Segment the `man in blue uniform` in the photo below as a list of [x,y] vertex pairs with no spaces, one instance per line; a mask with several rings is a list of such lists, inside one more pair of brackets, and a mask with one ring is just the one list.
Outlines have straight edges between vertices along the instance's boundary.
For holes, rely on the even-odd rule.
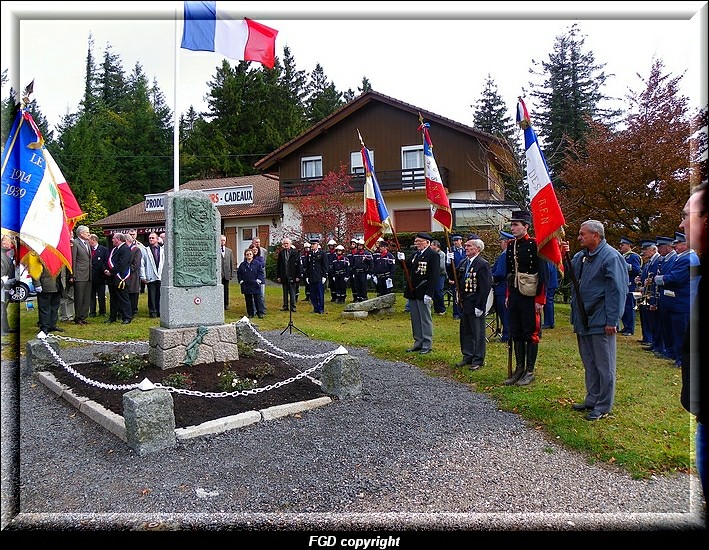
[[495,310],[501,325],[500,342],[509,342],[508,311],[506,302],[507,292],[507,278],[506,251],[509,241],[515,237],[510,233],[505,231],[499,231],[500,238],[499,240],[502,251],[493,264],[491,271]]
[[633,294],[636,288],[635,279],[640,274],[642,262],[640,255],[632,250],[634,243],[632,240],[626,237],[622,237],[619,242],[619,250],[626,262],[628,273],[628,284],[625,307],[621,320],[622,328],[618,333],[625,336],[630,336],[634,334],[635,322],[635,298]]

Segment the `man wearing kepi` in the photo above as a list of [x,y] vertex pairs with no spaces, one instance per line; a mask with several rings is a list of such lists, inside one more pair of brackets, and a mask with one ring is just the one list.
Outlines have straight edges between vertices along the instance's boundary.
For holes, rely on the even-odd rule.
[[627,264],[628,284],[624,312],[621,319],[622,323],[622,328],[619,333],[628,336],[634,335],[635,319],[635,299],[633,292],[636,287],[635,278],[640,274],[642,263],[641,256],[632,250],[634,242],[626,237],[622,237],[619,242],[619,250],[623,256]]
[[506,255],[507,275],[508,282],[507,301],[510,339],[514,348],[516,367],[512,376],[504,381],[504,385],[528,385],[535,379],[534,370],[537,357],[541,326],[541,315],[546,299],[546,278],[547,270],[543,264],[544,260],[538,256],[537,240],[527,233],[531,224],[531,213],[527,211],[513,211],[509,230],[515,238],[508,243]]
[[418,233],[414,241],[416,251],[407,260],[403,252],[397,252],[397,258],[401,261],[405,261],[410,274],[411,286],[406,284],[404,295],[409,301],[411,321],[414,343],[406,352],[419,352],[426,355],[432,351],[433,326],[431,308],[433,301],[433,296],[439,279],[440,261],[439,255],[430,248],[431,236],[426,233]]
[[[572,284],[571,311],[571,322],[577,337],[579,353],[584,366],[586,394],[584,401],[571,405],[574,411],[589,411],[585,418],[591,422],[605,417],[612,412],[616,381],[616,340],[617,328],[625,306],[627,290],[627,264],[620,252],[606,242],[604,225],[596,220],[588,220],[580,225],[578,240],[582,250],[575,254],[571,262],[577,284]],[[563,242],[559,244],[563,253],[569,252],[569,242]]]

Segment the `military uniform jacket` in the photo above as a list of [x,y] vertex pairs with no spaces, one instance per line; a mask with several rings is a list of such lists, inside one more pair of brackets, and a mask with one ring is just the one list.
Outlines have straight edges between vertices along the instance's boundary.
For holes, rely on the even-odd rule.
[[685,251],[677,254],[669,269],[663,273],[663,285],[662,308],[667,311],[677,313],[689,313],[690,309],[690,288],[690,266],[694,266],[699,265],[699,258],[693,250],[689,249]]
[[329,266],[329,275],[334,278],[335,277],[343,277],[348,278],[350,270],[349,269],[349,261],[343,253],[342,255],[336,256]]
[[496,259],[491,269],[493,290],[495,295],[506,295],[507,291],[507,267],[506,263],[507,253],[506,255],[507,250],[503,250],[501,254]]
[[369,274],[371,271],[373,260],[371,253],[364,250],[359,250],[359,249],[351,253],[349,258],[351,271],[353,273],[362,273]]
[[437,287],[439,279],[440,267],[440,259],[439,254],[429,247],[420,252],[418,251],[413,254],[405,261],[408,268],[413,290],[406,286],[404,294],[404,297],[410,299],[423,300],[425,295],[433,297]]
[[478,255],[472,261],[468,268],[468,257],[460,263],[457,268],[457,273],[459,284],[459,291],[461,298],[464,314],[474,314],[475,309],[479,309],[486,313],[487,307],[487,302],[492,286],[492,278],[490,265],[482,256]]
[[635,278],[640,274],[641,270],[642,259],[639,254],[632,251],[623,254],[623,255],[628,266],[628,292],[632,292],[635,287]]
[[531,237],[527,233],[524,237],[511,240],[506,250],[506,261],[508,294],[513,289],[516,294],[519,294],[515,285],[515,277],[516,273],[515,264],[515,256],[520,273],[538,274],[538,282],[535,302],[543,304],[546,302],[547,269],[540,263],[545,261],[538,256],[538,251],[536,239]]
[[383,254],[379,252],[373,255],[373,274],[379,277],[391,278],[396,268],[396,262],[392,253],[387,251],[387,253]]
[[[646,298],[645,305],[654,307],[657,306],[657,291],[654,278],[657,273],[657,269],[661,258],[660,254],[656,252],[643,266],[641,270],[641,279],[643,286],[643,293]],[[645,282],[649,277],[650,281],[648,285],[644,286]]]
[[328,269],[327,260],[325,254],[321,249],[314,252],[311,251],[307,265],[306,274],[311,283],[317,282],[321,279],[327,277],[328,273]]

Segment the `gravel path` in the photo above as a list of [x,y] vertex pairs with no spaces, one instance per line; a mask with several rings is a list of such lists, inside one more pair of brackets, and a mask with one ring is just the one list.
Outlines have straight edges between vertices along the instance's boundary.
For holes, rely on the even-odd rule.
[[[205,437],[179,441],[177,447],[140,457],[124,443],[28,376],[20,378],[18,362],[2,362],[2,525],[5,530],[61,529],[66,530],[313,530],[317,531],[386,530],[449,531],[461,530],[620,531],[674,530],[707,532],[697,477],[681,474],[638,481],[607,465],[592,465],[583,457],[552,442],[526,424],[519,416],[498,410],[492,400],[455,381],[431,377],[412,365],[375,359],[364,349],[348,350],[360,359],[364,393],[356,398],[348,398],[302,414]],[[333,350],[335,345],[275,331],[263,334],[277,346],[303,355]],[[94,348],[63,349],[62,355],[68,363],[93,356]]]

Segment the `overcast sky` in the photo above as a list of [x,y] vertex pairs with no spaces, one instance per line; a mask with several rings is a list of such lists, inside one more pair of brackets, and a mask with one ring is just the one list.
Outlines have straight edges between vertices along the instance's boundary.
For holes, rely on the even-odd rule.
[[[700,43],[699,9],[706,19],[706,2],[568,2],[564,3],[494,2],[410,2],[405,4],[385,2],[217,2],[218,7],[240,17],[250,17],[278,30],[275,53],[282,59],[283,46],[289,46],[299,69],[310,73],[318,62],[339,91],[356,90],[365,75],[376,91],[471,126],[473,108],[490,73],[513,119],[516,99],[528,89],[532,61],[547,61],[555,39],[576,22],[586,40],[585,47],[612,77],[602,92],[622,99],[628,90],[639,91],[644,87],[638,75],[647,77],[654,57],[664,60],[666,70],[674,75],[685,74],[682,89],[694,106],[707,104],[706,85],[700,86],[701,47],[706,48],[706,35]],[[190,105],[204,110],[204,97],[223,57],[216,53],[180,50],[183,2],[104,2],[91,4],[68,2],[2,2],[2,69],[9,69],[10,85],[21,90],[34,78],[34,96],[53,127],[67,111],[75,112],[83,93],[89,33],[93,35],[95,59],[100,62],[108,43],[122,61],[124,70],[129,74],[138,61],[149,79],[156,79],[170,107],[184,113]],[[536,106],[531,98],[525,98],[533,121]],[[3,99],[10,90],[3,88]]]

